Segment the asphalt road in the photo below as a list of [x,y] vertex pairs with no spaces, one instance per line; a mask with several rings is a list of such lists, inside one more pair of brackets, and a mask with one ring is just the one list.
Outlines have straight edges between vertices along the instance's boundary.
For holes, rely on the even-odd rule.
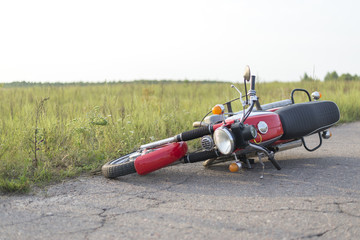
[[312,153],[308,152],[302,147],[280,153],[276,156],[283,170],[277,171],[267,160],[264,179],[259,179],[262,171],[259,163],[251,170],[245,169],[238,173],[230,173],[226,163],[207,168],[202,167],[201,163],[175,166],[163,169],[145,176],[135,174],[113,180],[108,180],[101,176],[85,176],[54,185],[27,196],[0,195],[0,239],[229,239],[359,239],[360,233],[360,121],[332,128],[333,137],[325,141],[320,149]]

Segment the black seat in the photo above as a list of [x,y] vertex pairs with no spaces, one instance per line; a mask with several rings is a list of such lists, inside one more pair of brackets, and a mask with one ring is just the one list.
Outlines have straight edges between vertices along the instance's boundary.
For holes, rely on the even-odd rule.
[[315,101],[309,102],[296,104],[284,107],[276,111],[277,114],[279,114],[283,129],[284,133],[281,139],[294,139],[299,138],[303,136],[322,131],[330,127],[339,121],[340,117],[340,113],[338,107],[334,102],[328,101]]

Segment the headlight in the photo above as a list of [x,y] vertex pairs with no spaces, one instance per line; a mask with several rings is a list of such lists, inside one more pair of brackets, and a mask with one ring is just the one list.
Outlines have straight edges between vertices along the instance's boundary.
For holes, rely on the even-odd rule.
[[234,150],[234,139],[233,134],[226,128],[221,128],[223,127],[216,129],[213,136],[214,137],[214,141],[218,149],[222,154],[227,155],[231,154]]

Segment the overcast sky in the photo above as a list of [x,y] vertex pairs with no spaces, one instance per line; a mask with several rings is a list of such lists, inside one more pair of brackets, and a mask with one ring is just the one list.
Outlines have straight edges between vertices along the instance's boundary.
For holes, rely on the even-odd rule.
[[306,72],[322,79],[326,72],[336,70],[339,74],[343,73],[360,74],[360,1],[352,0],[216,0],[103,0],[99,1],[85,0],[10,0],[0,0],[0,82],[23,81],[51,82],[60,81],[102,81],[146,79],[166,79],[213,80],[240,81],[245,65],[250,65],[253,74],[258,75],[262,81],[296,81]]

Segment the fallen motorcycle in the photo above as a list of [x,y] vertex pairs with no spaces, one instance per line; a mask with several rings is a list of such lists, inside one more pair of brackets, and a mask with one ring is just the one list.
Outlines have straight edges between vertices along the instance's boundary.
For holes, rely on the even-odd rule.
[[[206,116],[199,122],[194,122],[195,129],[181,133],[175,136],[143,145],[136,151],[106,163],[102,168],[103,175],[108,178],[114,178],[133,173],[144,175],[174,163],[192,163],[204,161],[203,165],[207,166],[224,161],[233,161],[228,168],[233,172],[237,171],[245,164],[249,169],[254,162],[252,158],[257,157],[264,170],[263,158],[267,157],[277,170],[281,170],[280,164],[274,158],[275,153],[281,151],[297,147],[304,146],[307,151],[314,151],[322,145],[322,139],[327,139],[332,136],[328,129],[339,121],[340,113],[336,104],[331,101],[320,101],[321,94],[317,91],[312,93],[313,101],[309,93],[304,89],[293,89],[289,99],[261,105],[255,91],[255,76],[251,75],[248,65],[245,70],[244,78],[245,92],[247,87],[246,82],[250,82],[250,91],[243,97],[241,92],[233,85],[231,85],[241,96],[226,103],[215,105],[212,110],[212,115]],[[202,149],[191,153],[187,153],[188,149],[186,141],[191,140],[201,138]],[[319,138],[319,144],[310,149],[306,144],[304,137],[317,134]],[[293,95],[298,92],[306,93],[309,102],[295,103]],[[242,103],[243,110],[239,112],[233,112],[231,103],[238,100]]]

